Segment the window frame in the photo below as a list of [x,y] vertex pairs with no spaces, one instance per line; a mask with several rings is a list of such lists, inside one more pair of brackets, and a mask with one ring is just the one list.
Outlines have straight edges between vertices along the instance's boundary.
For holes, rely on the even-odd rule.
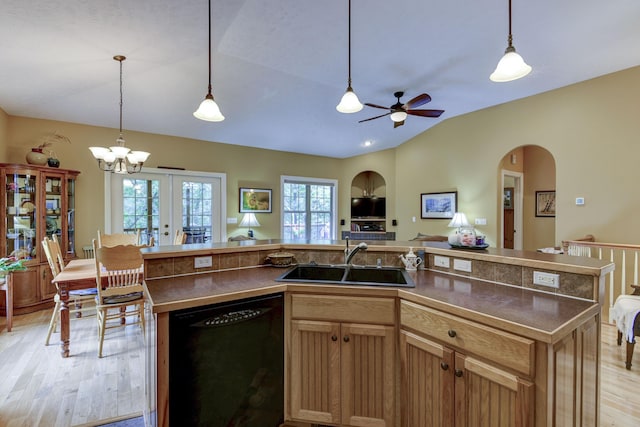
[[[280,238],[284,240],[284,232],[285,228],[284,217],[286,212],[284,207],[285,201],[285,184],[322,185],[331,186],[333,189],[333,196],[331,202],[330,222],[331,220],[330,240],[337,240],[338,226],[338,214],[337,210],[338,188],[338,180],[325,178],[318,178],[294,176],[282,175],[280,181],[280,190],[281,195],[280,200],[280,225]],[[309,204],[307,199],[305,210],[307,214],[313,213],[309,208]]]

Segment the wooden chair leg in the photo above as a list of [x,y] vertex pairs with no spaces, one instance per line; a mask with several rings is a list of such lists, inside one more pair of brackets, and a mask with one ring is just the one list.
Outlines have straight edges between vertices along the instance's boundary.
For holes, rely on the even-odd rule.
[[54,332],[56,328],[57,323],[60,310],[61,302],[58,300],[56,300],[52,315],[50,321],[46,338],[45,343],[46,346],[48,346],[52,332]]
[[625,366],[627,370],[631,369],[633,353],[634,350],[635,340],[632,342],[628,342],[627,340],[626,347],[626,361]]

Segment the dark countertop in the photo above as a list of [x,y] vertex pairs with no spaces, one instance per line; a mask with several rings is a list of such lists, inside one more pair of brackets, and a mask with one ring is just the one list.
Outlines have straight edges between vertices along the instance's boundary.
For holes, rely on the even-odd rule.
[[148,298],[155,314],[285,291],[296,292],[311,292],[319,294],[333,294],[398,297],[461,317],[552,344],[576,325],[600,312],[600,306],[593,302],[527,289],[426,270],[410,273],[416,283],[416,288],[400,288],[376,286],[349,286],[339,285],[282,283],[273,281],[285,270],[266,266],[193,275],[147,280],[146,285]]

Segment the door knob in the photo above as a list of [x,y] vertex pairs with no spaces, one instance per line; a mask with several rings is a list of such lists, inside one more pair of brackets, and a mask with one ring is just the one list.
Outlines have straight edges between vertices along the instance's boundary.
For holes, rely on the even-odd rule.
[[335,342],[338,339],[336,335],[333,335],[331,338],[331,340]]
[[348,335],[345,335],[343,339],[345,343],[346,342],[349,342],[350,339]]
[[458,377],[462,377],[463,373],[463,371],[458,369],[456,369],[455,372],[455,376]]
[[447,369],[448,371],[449,365],[445,362],[441,362],[441,364],[440,365],[442,369],[446,371]]

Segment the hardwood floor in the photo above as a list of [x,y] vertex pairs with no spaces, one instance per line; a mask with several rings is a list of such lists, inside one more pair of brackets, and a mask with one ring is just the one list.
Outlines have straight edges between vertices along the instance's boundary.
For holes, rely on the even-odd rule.
[[104,356],[101,360],[97,355],[98,344],[96,316],[71,320],[71,357],[64,359],[60,357],[59,333],[52,334],[50,346],[44,346],[51,311],[45,310],[40,312],[14,317],[12,332],[6,333],[6,321],[4,317],[0,319],[0,426],[12,427],[23,426],[60,426],[95,425],[99,421],[141,415],[144,398],[144,367],[142,335],[139,326],[134,325],[108,331],[104,344]]
[[[73,319],[71,325],[71,357],[64,359],[60,357],[58,344],[44,346],[50,311],[41,312],[15,317],[13,331],[7,334],[5,318],[0,318],[0,426],[12,427],[25,426],[91,426],[110,420],[140,415],[143,407],[144,379],[143,343],[140,330],[136,325],[110,331],[105,341],[105,358],[97,358],[97,329],[95,318]],[[601,427],[636,427],[640,425],[640,399],[636,398],[640,380],[640,345],[636,352],[631,371],[624,369],[625,346],[616,346],[616,328],[610,325],[602,325],[602,360]],[[52,343],[59,339],[59,334],[53,334]]]

